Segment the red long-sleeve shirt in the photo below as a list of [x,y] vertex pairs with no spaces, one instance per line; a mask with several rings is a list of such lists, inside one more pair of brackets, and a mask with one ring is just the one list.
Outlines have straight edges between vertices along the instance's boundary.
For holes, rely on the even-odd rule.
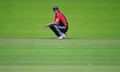
[[58,12],[55,17],[54,19],[54,23],[58,18],[59,20],[58,25],[63,26],[67,26],[67,21],[64,15],[60,12]]

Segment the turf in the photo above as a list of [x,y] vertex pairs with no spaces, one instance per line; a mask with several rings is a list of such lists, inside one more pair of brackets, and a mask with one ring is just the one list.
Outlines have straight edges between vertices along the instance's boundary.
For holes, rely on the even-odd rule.
[[34,66],[3,66],[1,67],[0,65],[0,68],[1,72],[119,72],[120,71],[119,67],[120,69],[120,66],[95,66],[97,65],[89,66],[83,66],[85,65],[79,66],[48,66],[50,65],[46,66],[36,66],[32,65]]
[[0,0],[0,38],[49,38],[47,37],[51,38],[55,37],[53,33],[48,29],[44,29],[44,24],[48,23],[52,21],[54,15],[52,11],[52,7],[56,5],[60,7],[61,11],[65,14],[68,19],[69,25],[68,38],[120,38],[120,29],[119,31],[120,23],[120,13],[120,1],[118,0],[63,0],[65,1],[57,0],[58,1],[52,0],[29,0]]
[[[0,0],[0,72],[119,72],[120,70],[120,28],[119,30],[120,24],[120,0]],[[51,29],[46,29],[44,28],[44,24],[51,22],[53,20],[54,14],[52,11],[52,6],[59,6],[61,11],[63,12],[68,19],[69,25],[69,30],[67,34],[67,38],[64,40],[56,40],[56,38],[54,34],[49,30]]]
[[3,72],[14,72],[12,71],[19,72],[42,72],[72,72],[76,71],[77,72],[81,71],[84,72],[115,72],[113,71],[119,72],[120,64],[120,41],[119,39],[67,39],[63,40],[49,39],[0,39],[0,71]]

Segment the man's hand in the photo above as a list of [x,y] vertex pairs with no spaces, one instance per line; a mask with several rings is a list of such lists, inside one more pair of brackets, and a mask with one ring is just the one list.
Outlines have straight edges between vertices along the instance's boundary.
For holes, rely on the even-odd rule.
[[50,24],[46,24],[45,26],[46,28],[49,27]]

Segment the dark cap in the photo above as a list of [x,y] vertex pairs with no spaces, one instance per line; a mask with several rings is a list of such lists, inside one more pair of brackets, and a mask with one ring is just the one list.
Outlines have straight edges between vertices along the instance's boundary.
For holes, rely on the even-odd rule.
[[60,9],[56,6],[54,6],[53,9],[53,11],[58,10]]

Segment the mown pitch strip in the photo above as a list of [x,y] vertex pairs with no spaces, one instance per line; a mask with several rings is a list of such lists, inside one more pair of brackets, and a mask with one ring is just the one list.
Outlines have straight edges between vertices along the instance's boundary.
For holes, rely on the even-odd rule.
[[44,72],[119,72],[120,70],[120,40],[118,39],[67,39],[63,40],[47,39],[0,39],[0,71],[3,72]]

